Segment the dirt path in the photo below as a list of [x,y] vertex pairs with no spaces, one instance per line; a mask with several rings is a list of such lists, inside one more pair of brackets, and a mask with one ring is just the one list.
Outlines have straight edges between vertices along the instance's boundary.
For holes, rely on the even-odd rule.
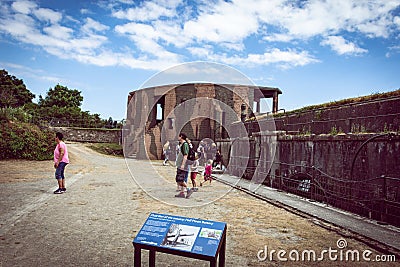
[[[362,251],[368,249],[375,254],[380,254],[348,236],[344,237],[320,227],[316,221],[310,221],[268,204],[238,191],[233,191],[224,185],[217,183],[202,188],[189,199],[180,199],[189,209],[170,204],[177,200],[173,196],[176,190],[173,182],[174,168],[162,166],[161,162],[153,164],[166,181],[163,185],[149,183],[147,190],[160,193],[161,201],[145,193],[136,183],[131,174],[146,181],[152,180],[148,162],[132,160],[128,162],[129,170],[124,159],[101,155],[80,144],[68,144],[72,163],[66,168],[67,182],[67,193],[60,195],[52,194],[56,184],[52,162],[0,161],[0,250],[1,254],[0,266],[133,266],[133,253],[132,240],[150,212],[170,214],[226,222],[228,226],[227,249],[227,266],[336,266],[341,263],[327,259],[322,262],[310,262],[278,261],[275,257],[273,262],[258,260],[257,253],[266,246],[270,249],[289,251],[311,249],[319,252],[330,247],[337,249],[336,243],[338,239],[345,238],[350,249]],[[209,266],[206,262],[185,259],[165,254],[157,254],[157,266]],[[362,266],[367,263],[359,263],[345,262],[346,266]],[[147,254],[143,252],[142,261],[147,265]],[[373,262],[367,266],[383,266]],[[396,266],[388,263],[384,266]]]

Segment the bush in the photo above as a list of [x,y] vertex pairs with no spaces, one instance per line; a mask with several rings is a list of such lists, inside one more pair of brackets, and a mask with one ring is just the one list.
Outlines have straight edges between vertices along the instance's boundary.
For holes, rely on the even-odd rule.
[[0,159],[18,159],[41,160],[47,160],[52,159],[55,145],[54,137],[54,133],[48,130],[41,130],[38,126],[26,123],[8,121],[10,122],[1,122],[0,127]]
[[31,115],[25,111],[22,107],[17,107],[19,108],[0,108],[0,122],[3,123],[1,122],[15,121],[28,122],[32,119],[32,115]]

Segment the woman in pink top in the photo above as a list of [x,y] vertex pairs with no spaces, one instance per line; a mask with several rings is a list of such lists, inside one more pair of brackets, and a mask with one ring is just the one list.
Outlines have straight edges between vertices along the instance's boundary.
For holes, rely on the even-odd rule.
[[55,178],[57,179],[59,188],[53,193],[57,194],[61,194],[65,192],[66,192],[64,171],[66,166],[69,162],[67,146],[66,145],[63,141],[63,134],[57,131],[55,139],[57,143],[57,145],[54,151],[54,166],[56,170],[55,173]]

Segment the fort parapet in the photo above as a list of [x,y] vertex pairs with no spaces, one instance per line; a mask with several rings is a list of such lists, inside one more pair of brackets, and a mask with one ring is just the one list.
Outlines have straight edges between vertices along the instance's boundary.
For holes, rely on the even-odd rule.
[[[373,219],[400,226],[400,90],[385,94],[381,94],[363,98],[346,100],[281,114],[275,116],[276,132],[262,132],[259,127],[262,117],[245,122],[248,138],[236,141],[248,145],[250,149],[248,163],[244,167],[242,155],[233,153],[229,155],[229,172],[235,175],[242,173],[242,177],[282,190],[299,195]],[[233,123],[232,128],[241,126]]]

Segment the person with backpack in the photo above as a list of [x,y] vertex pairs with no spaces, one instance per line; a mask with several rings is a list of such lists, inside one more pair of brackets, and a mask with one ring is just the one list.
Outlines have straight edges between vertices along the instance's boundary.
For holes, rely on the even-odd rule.
[[187,167],[187,173],[185,177],[185,183],[188,184],[188,178],[190,174],[191,170],[191,165],[193,164],[194,160],[194,150],[193,145],[190,139],[188,137],[186,140],[187,144],[188,142],[189,147],[188,158],[186,163]]
[[[188,187],[186,182],[185,181],[185,177],[187,177],[188,173],[188,161],[188,157],[190,150],[188,142],[186,141],[187,137],[185,133],[180,133],[178,137],[180,147],[177,158],[176,163],[177,170],[176,175],[176,180],[177,184],[181,187],[180,191],[175,197],[185,198],[189,198],[193,191]],[[185,194],[185,188],[186,190],[186,197]]]

